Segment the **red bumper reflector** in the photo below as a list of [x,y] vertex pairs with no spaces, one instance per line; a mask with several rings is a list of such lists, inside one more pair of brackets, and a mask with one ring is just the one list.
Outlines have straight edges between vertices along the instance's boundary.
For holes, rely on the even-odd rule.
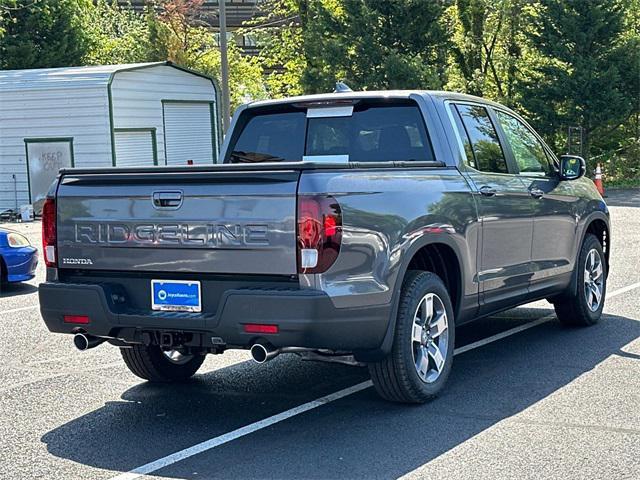
[[277,334],[279,330],[278,325],[260,324],[244,324],[243,327],[245,333],[250,333],[271,334]]
[[90,323],[90,319],[88,316],[82,315],[64,315],[63,319],[65,323],[80,324],[88,324]]

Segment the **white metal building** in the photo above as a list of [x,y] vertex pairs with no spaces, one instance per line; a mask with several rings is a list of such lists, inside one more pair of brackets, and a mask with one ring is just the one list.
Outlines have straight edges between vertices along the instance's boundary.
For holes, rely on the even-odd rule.
[[39,203],[60,168],[70,166],[86,167],[159,165],[172,164],[203,164],[216,162],[220,139],[218,90],[213,79],[166,62],[155,63],[4,71],[0,71],[0,212],[28,203]]

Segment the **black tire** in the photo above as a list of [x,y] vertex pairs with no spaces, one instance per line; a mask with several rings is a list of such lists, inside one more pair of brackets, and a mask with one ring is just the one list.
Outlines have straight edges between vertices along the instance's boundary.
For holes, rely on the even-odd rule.
[[1,293],[6,289],[8,282],[8,275],[7,268],[4,262],[4,260],[2,256],[0,256],[0,293]]
[[186,358],[183,363],[177,363],[169,359],[158,346],[153,346],[135,345],[131,347],[120,348],[121,353],[125,363],[131,372],[141,378],[153,382],[165,383],[185,381],[193,376],[197,371],[204,361],[206,355],[194,355],[190,358]]
[[[379,362],[367,364],[374,385],[379,395],[386,400],[403,403],[423,403],[437,396],[446,382],[452,366],[455,341],[455,326],[452,306],[448,292],[442,280],[435,273],[419,271],[409,271],[403,281],[391,353]],[[418,372],[416,356],[416,349],[428,348],[413,339],[414,320],[419,310],[422,300],[429,294],[434,294],[433,302],[440,300],[441,309],[447,314],[445,320],[448,324],[445,337],[444,333],[434,339],[432,343],[446,341],[446,352],[442,357],[444,361],[436,379],[430,382],[422,378]],[[435,360],[428,356],[428,363]]]
[[[600,321],[605,301],[607,283],[607,267],[602,247],[597,237],[592,234],[587,234],[583,242],[578,258],[576,266],[577,284],[575,291],[570,291],[552,300],[559,321],[562,325],[569,326],[589,326],[594,325]],[[585,279],[585,272],[589,255],[592,250],[596,250],[602,268],[601,275],[602,280],[601,287],[601,299],[597,307],[593,309],[593,301],[590,308],[585,291],[586,286]]]

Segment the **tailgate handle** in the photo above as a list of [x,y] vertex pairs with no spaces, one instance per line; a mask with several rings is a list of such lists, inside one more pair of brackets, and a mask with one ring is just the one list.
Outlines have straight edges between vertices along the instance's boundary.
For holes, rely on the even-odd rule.
[[157,208],[178,209],[182,205],[183,197],[183,193],[180,191],[173,191],[169,192],[153,192],[152,199],[154,207]]

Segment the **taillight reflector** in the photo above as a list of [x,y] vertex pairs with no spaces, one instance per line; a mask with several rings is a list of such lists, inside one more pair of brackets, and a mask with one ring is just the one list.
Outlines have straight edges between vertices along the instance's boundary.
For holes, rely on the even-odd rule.
[[297,213],[298,259],[298,273],[322,273],[329,269],[336,259],[340,249],[342,234],[342,222],[341,209],[336,199],[330,196],[308,195],[302,195],[298,196]]
[[88,316],[84,315],[64,315],[63,319],[65,323],[80,324],[88,324],[90,323],[90,319]]
[[278,325],[266,324],[244,324],[243,327],[245,333],[273,334],[277,334],[279,330]]
[[56,220],[56,204],[54,198],[47,198],[44,203],[42,211],[42,239],[45,263],[47,267],[56,267],[57,265],[56,245],[57,241]]

